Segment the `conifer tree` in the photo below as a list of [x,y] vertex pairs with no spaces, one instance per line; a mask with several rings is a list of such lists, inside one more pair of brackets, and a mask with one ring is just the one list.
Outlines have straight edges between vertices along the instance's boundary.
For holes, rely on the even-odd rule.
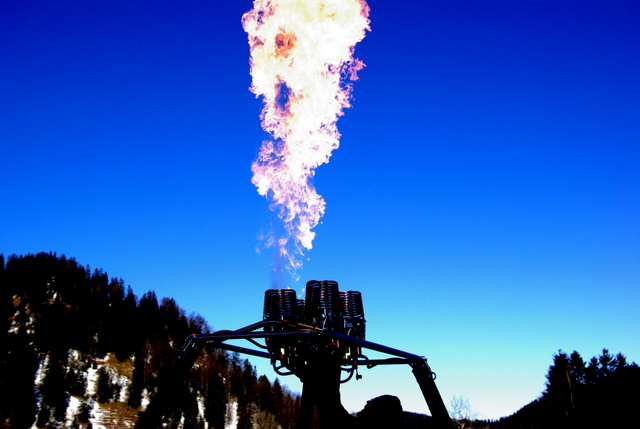
[[556,418],[560,420],[566,419],[573,413],[574,407],[574,395],[573,386],[574,388],[572,369],[570,360],[566,353],[560,351],[553,356],[553,363],[550,367],[547,374],[547,382],[546,399],[550,402],[552,409],[556,411]]
[[144,354],[140,351],[135,355],[134,362],[134,366],[131,383],[129,387],[128,406],[136,409],[140,407],[145,383],[144,382]]
[[119,393],[119,389],[117,385],[115,385],[110,374],[103,365],[98,371],[97,394],[97,398],[100,403],[106,403],[111,402],[117,398]]
[[44,367],[45,375],[40,390],[42,397],[42,402],[51,412],[51,417],[58,422],[64,421],[69,399],[68,393],[65,389],[65,369],[67,361],[66,356],[62,356],[51,353],[48,361],[48,365]]
[[6,339],[4,345],[4,350],[0,349],[0,422],[11,422],[11,427],[17,429],[25,429],[30,428],[35,419],[36,408],[35,404],[34,379],[38,365],[38,361],[30,343],[30,339],[22,329],[16,334],[9,335]]
[[223,380],[223,376],[217,371],[212,371],[207,380],[207,385],[205,399],[205,417],[208,422],[211,429],[224,429],[225,423],[225,416],[227,400],[226,399],[225,385]]

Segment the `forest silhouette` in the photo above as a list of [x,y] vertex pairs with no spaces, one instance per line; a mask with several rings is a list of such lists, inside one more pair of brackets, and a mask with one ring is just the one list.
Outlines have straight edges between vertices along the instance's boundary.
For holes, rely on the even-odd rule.
[[[161,384],[172,372],[176,357],[175,349],[181,346],[188,335],[210,332],[204,317],[194,314],[187,316],[171,297],[158,300],[154,292],[149,291],[139,299],[121,279],[111,278],[102,270],[82,266],[72,259],[50,253],[40,253],[36,255],[12,256],[5,262],[0,254],[0,319],[4,325],[0,330],[0,343],[5,344],[0,353],[0,426],[17,429],[35,427],[57,427],[68,418],[68,407],[71,396],[80,399],[77,415],[72,416],[72,427],[89,427],[91,411],[96,405],[127,401],[121,418],[134,418],[142,428],[146,419],[135,419],[145,398],[152,402]],[[252,428],[252,421],[259,420],[264,428],[295,428],[299,398],[275,380],[272,384],[266,376],[258,376],[250,362],[226,351],[205,348],[185,380],[185,385],[161,411],[160,422],[171,428],[199,428],[206,419],[210,428],[224,428],[228,405],[232,400],[236,406],[237,428],[242,429]],[[99,367],[96,392],[88,392],[87,372]],[[116,368],[128,366],[131,371],[119,373]],[[104,364],[106,356],[112,364]]]

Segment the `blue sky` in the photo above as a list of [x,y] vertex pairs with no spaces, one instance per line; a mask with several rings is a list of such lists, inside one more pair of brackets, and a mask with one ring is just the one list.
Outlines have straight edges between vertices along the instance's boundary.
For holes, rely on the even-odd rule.
[[[455,395],[463,395],[481,417],[497,418],[515,411],[541,394],[553,352],[578,350],[586,359],[606,348],[640,362],[640,148],[640,29],[640,5],[633,1],[370,1],[372,30],[356,48],[356,56],[367,64],[354,86],[354,104],[337,123],[343,137],[329,164],[319,167],[314,183],[328,206],[296,288],[308,279],[337,279],[342,289],[363,292],[369,340],[428,357],[446,404]],[[271,254],[254,250],[272,215],[252,184],[250,167],[264,138],[259,122],[260,102],[249,91],[248,43],[239,18],[252,7],[251,1],[58,1],[10,0],[0,3],[0,173],[4,192],[0,208],[0,252],[6,255],[54,251],[123,279],[140,296],[149,290],[174,298],[188,312],[201,313],[215,329],[235,329],[261,319],[263,291],[271,286]],[[348,409],[359,410],[369,398],[386,393],[398,394],[407,410],[427,411],[408,366],[363,370],[364,379],[343,385],[343,399]],[[251,359],[261,372],[274,375],[266,363]],[[299,389],[292,378],[281,381]]]

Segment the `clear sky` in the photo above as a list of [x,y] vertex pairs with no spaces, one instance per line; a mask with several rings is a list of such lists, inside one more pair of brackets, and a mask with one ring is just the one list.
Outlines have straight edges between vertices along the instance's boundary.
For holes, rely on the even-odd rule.
[[[343,137],[329,164],[318,168],[315,184],[328,206],[295,290],[308,279],[337,279],[342,289],[363,292],[368,340],[426,356],[438,377],[436,381],[447,405],[455,394],[465,396],[480,417],[496,418],[513,413],[543,392],[547,369],[556,350],[579,351],[586,360],[605,348],[640,363],[640,34],[638,1],[566,1],[370,0],[372,30],[356,48],[356,56],[367,64],[355,85],[353,105],[337,123]],[[149,290],[174,298],[183,309],[203,315],[215,329],[236,329],[262,319],[263,291],[271,286],[272,255],[254,250],[272,215],[252,184],[250,167],[265,136],[259,125],[260,103],[249,90],[248,43],[239,19],[253,4],[248,0],[59,1],[7,0],[0,2],[0,174],[3,192],[0,207],[0,252],[6,255],[55,251],[123,279],[140,296]],[[399,395],[407,411],[428,411],[408,367],[381,367],[362,371],[364,379],[343,385],[343,398],[348,410],[359,410],[369,398],[386,393]],[[259,371],[274,376],[267,363],[254,358]],[[298,389],[290,376],[281,381]]]

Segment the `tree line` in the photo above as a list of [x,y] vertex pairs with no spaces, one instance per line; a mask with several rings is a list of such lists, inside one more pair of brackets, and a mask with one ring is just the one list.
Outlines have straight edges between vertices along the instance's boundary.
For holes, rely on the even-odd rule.
[[585,361],[577,350],[569,354],[561,350],[553,355],[553,361],[546,375],[546,389],[539,398],[524,407],[513,415],[501,420],[501,428],[519,428],[526,423],[529,427],[550,428],[601,428],[634,427],[638,425],[637,407],[640,402],[640,368],[635,362],[629,362],[621,352],[613,356],[606,347],[599,356],[595,356]]
[[[102,270],[80,265],[75,259],[49,252],[19,256],[0,257],[0,343],[5,345],[0,352],[0,426],[18,429],[60,427],[65,424],[80,428],[91,427],[92,411],[98,404],[104,407],[118,403],[137,419],[139,428],[146,411],[146,405],[152,403],[163,378],[175,364],[176,350],[190,334],[208,333],[211,329],[203,317],[196,314],[187,315],[172,298],[158,299],[152,290],[139,299],[121,279],[111,278]],[[168,428],[200,428],[223,429],[233,405],[239,429],[249,429],[258,420],[263,428],[294,428],[300,399],[276,380],[272,383],[266,376],[258,376],[250,362],[224,350],[205,348],[186,378],[181,396],[158,416]],[[73,398],[77,406],[73,416],[68,409]],[[89,378],[92,371],[98,379],[92,384]]]
[[497,420],[475,420],[467,402],[462,404],[452,404],[452,408],[463,411],[457,418],[459,427],[469,429],[577,429],[638,427],[637,407],[640,402],[640,368],[635,362],[629,362],[622,353],[612,354],[605,347],[600,355],[585,361],[577,350],[569,354],[561,350],[553,355],[553,361],[547,372],[545,389],[538,398],[511,415]]

